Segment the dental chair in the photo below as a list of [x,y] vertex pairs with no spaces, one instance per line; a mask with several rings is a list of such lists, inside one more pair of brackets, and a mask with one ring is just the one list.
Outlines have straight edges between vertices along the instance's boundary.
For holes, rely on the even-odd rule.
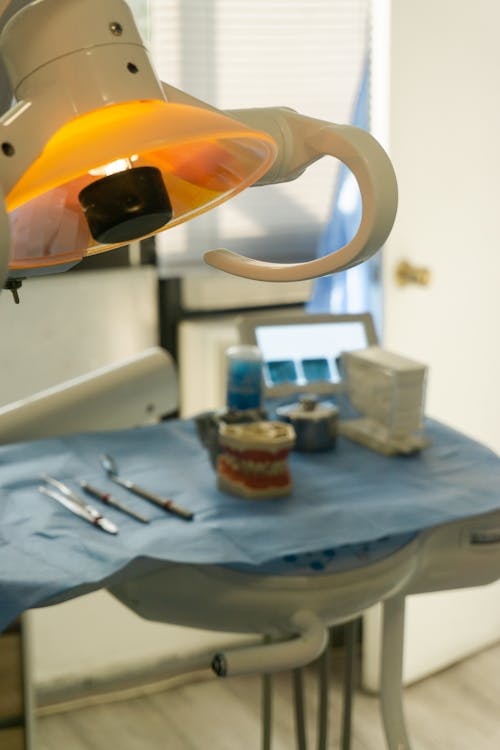
[[80,431],[116,430],[155,422],[163,416],[175,412],[178,405],[178,390],[176,370],[169,353],[159,347],[152,347],[141,353],[74,378],[0,408],[0,444],[71,434]]
[[[210,666],[219,677],[251,673],[264,675],[263,748],[270,748],[271,728],[270,673],[292,669],[294,677],[296,726],[298,747],[305,748],[305,726],[300,668],[316,659],[326,651],[330,626],[355,621],[367,607],[397,593],[407,585],[414,572],[416,541],[398,544],[390,555],[382,551],[369,564],[357,569],[323,571],[322,575],[313,575],[311,569],[282,571],[267,565],[251,570],[233,569],[219,565],[194,565],[148,561],[132,565],[129,571],[120,574],[120,583],[108,586],[112,594],[143,618],[228,633],[248,633],[265,641],[246,647],[178,659],[178,672]],[[176,410],[178,399],[176,370],[166,351],[154,348],[116,365],[112,365],[62,384],[0,409],[0,444],[89,431],[116,430],[151,423]],[[319,716],[320,748],[327,748],[327,674],[323,668],[321,686],[323,698]],[[349,711],[350,691],[345,692],[345,711]],[[345,734],[343,746],[348,747],[348,738]]]
[[[245,674],[264,674],[262,737],[262,750],[271,748],[271,709],[270,676],[273,672],[292,670],[294,681],[296,735],[298,750],[306,749],[305,724],[301,668],[320,658],[320,702],[318,714],[318,750],[327,750],[328,699],[327,648],[329,627],[347,623],[350,644],[344,706],[342,750],[350,748],[350,707],[352,683],[353,624],[368,607],[382,601],[385,615],[382,650],[382,713],[389,750],[410,750],[402,709],[401,676],[405,595],[413,593],[484,584],[500,577],[500,510],[456,522],[440,525],[418,534],[393,537],[357,562],[354,555],[341,566],[335,557],[320,570],[296,563],[272,562],[254,566],[202,565],[147,559],[133,562],[115,578],[101,584],[130,609],[146,619],[228,633],[245,633],[258,637],[251,645],[178,658],[176,674],[209,667],[220,677]],[[0,410],[0,441],[26,440],[86,430],[122,429],[156,420],[177,408],[177,385],[175,368],[167,353],[155,348],[127,362],[107,368]]]
[[[330,625],[352,622],[368,607],[397,592],[408,583],[415,566],[414,541],[388,557],[384,555],[362,569],[328,573],[319,576],[305,573],[282,576],[265,565],[255,573],[216,565],[189,565],[149,561],[131,565],[130,571],[120,572],[120,583],[109,587],[111,593],[139,615],[148,619],[228,633],[246,633],[260,636],[265,643],[178,659],[177,671],[182,673],[210,666],[219,677],[246,674],[264,674],[263,748],[269,748],[271,740],[271,700],[269,674],[293,669],[297,739],[299,749],[305,747],[305,729],[301,669],[326,651]],[[176,371],[170,356],[158,347],[129,359],[71,380],[0,409],[0,443],[33,440],[83,431],[117,430],[147,424],[175,411],[178,397]],[[320,749],[327,747],[327,673],[322,671],[323,708],[319,715]],[[33,703],[29,675],[26,681],[26,713],[31,712]],[[31,721],[28,721],[27,747],[33,747]],[[29,637],[25,637],[25,649],[29,650]],[[351,693],[345,692],[346,705]]]

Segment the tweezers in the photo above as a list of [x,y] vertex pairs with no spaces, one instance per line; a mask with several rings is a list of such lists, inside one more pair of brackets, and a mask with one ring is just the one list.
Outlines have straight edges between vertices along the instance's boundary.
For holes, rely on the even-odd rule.
[[39,491],[55,500],[75,514],[93,525],[97,526],[108,533],[113,534],[118,534],[118,528],[115,524],[100,513],[97,509],[83,501],[71,488],[62,482],[44,474],[41,478],[50,486],[42,485],[39,486]]

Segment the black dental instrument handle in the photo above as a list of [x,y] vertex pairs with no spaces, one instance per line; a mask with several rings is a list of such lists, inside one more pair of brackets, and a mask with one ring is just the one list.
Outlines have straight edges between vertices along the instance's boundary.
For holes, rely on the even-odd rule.
[[141,497],[161,507],[168,512],[175,515],[183,520],[189,521],[193,519],[194,515],[193,513],[177,505],[171,500],[158,495],[142,488],[131,481],[126,479],[123,479],[117,475],[110,475],[111,479]]
[[97,498],[106,504],[115,508],[123,512],[137,520],[143,523],[149,523],[150,519],[146,518],[129,507],[125,506],[111,495],[98,489],[87,482],[83,480],[80,483],[81,487],[89,494]]

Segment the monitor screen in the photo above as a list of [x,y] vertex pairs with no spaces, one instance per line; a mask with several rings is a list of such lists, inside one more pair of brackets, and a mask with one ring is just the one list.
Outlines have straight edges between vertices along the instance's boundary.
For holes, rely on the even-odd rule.
[[372,317],[369,313],[328,313],[312,314],[301,309],[294,311],[276,309],[245,314],[237,320],[240,343],[258,346],[262,354],[264,389],[265,397],[281,397],[305,392],[326,395],[342,391],[345,385],[340,369],[340,356],[343,352],[363,349],[378,343]]
[[365,348],[370,344],[364,322],[360,320],[350,321],[338,321],[310,322],[285,324],[280,322],[255,326],[255,340],[262,353],[264,364],[264,378],[267,387],[274,387],[287,384],[301,386],[317,383],[338,383],[341,378],[338,367],[338,358],[342,352]]

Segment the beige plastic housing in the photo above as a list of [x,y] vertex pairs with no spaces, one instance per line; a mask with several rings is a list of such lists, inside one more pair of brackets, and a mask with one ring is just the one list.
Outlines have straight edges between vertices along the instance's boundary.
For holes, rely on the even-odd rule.
[[[224,249],[213,250],[205,254],[204,259],[210,265],[237,276],[266,281],[295,281],[309,279],[350,268],[368,259],[382,246],[391,231],[396,215],[398,196],[396,176],[390,159],[379,143],[366,131],[352,126],[335,124],[302,115],[285,107],[227,110],[227,115],[259,130],[269,133],[278,145],[278,154],[272,166],[256,184],[263,185],[290,181],[300,176],[308,166],[324,156],[334,157],[344,163],[352,172],[359,186],[362,200],[362,217],[357,233],[345,246],[327,256],[303,263],[271,263],[250,259]],[[164,87],[168,100],[205,107],[210,106],[164,83]]]
[[[0,144],[11,144],[14,152],[11,156],[2,150],[0,178],[5,196],[24,172],[37,157],[50,137],[69,120],[79,115],[110,104],[141,99],[165,99],[162,87],[155,74],[128,6],[121,0],[41,0],[27,6],[12,17],[2,32],[0,49],[18,103],[0,119]],[[123,74],[131,58],[139,69],[138,73]],[[42,27],[43,34],[36,33]]]
[[[0,50],[15,94],[16,104],[0,118],[0,189],[3,194],[0,203],[0,286],[5,282],[10,253],[10,234],[4,198],[37,158],[52,135],[68,121],[78,116],[110,104],[140,99],[165,100],[162,87],[155,74],[130,10],[123,0],[41,0],[28,5],[10,18],[2,32]],[[130,58],[134,60],[139,72],[124,75]]]
[[[94,0],[41,0],[17,13],[5,26],[0,45],[17,103],[0,121],[5,200],[11,223],[9,275],[22,276],[50,272],[78,263],[83,257],[105,251],[171,227],[223,202],[260,178],[273,162],[277,148],[268,133],[256,132],[236,120],[217,112],[166,101],[128,7],[120,0],[98,5]],[[99,231],[110,221],[120,231],[113,236]],[[36,131],[35,120],[43,125]]]

